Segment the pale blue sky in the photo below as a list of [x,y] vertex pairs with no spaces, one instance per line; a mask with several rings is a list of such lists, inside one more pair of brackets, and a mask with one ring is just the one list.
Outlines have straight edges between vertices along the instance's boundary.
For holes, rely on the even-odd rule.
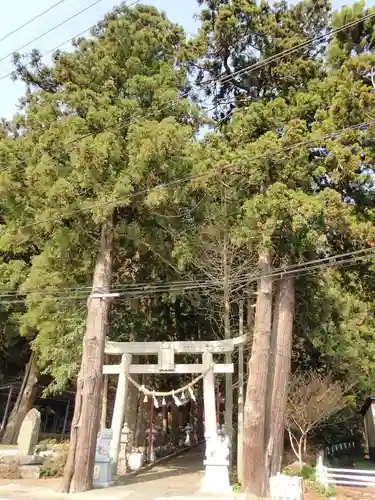
[[[90,4],[95,0],[65,0],[63,3],[41,18],[14,35],[0,42],[0,59],[76,13]],[[34,47],[45,53],[93,25],[108,11],[117,4],[116,0],[100,0],[98,4],[26,48],[22,52],[28,52]],[[0,39],[8,33],[57,2],[57,0],[15,0],[8,2],[2,1],[3,5],[0,23]],[[161,9],[166,11],[170,19],[183,25],[187,33],[193,33],[196,29],[196,23],[193,18],[194,14],[198,11],[196,0],[144,0],[144,3],[152,4]],[[11,78],[7,78],[0,81],[0,116],[10,118],[16,110],[16,106],[19,98],[23,92],[22,84],[12,82]],[[9,57],[5,60],[0,62],[0,78],[12,70]],[[345,4],[351,4],[353,0],[333,0],[334,8],[338,8]],[[375,5],[375,0],[369,0],[368,5]],[[128,4],[134,0],[127,0]],[[64,47],[68,48],[69,44]]]

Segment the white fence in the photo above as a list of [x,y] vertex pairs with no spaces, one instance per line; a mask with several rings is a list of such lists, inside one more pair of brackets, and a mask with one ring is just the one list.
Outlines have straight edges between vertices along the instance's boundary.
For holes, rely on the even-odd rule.
[[352,442],[348,442],[336,444],[335,445],[327,446],[324,451],[325,451],[325,455],[330,456],[332,456],[343,451],[348,451],[352,450],[356,448],[356,444],[353,440]]
[[334,468],[329,468],[323,465],[323,458],[321,455],[318,459],[316,467],[316,480],[326,487],[330,485],[356,486],[371,487],[375,487],[375,471],[369,470],[346,469]]

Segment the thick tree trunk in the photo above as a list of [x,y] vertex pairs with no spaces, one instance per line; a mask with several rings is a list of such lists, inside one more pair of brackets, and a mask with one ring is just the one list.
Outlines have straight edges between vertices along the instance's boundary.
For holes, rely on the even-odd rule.
[[15,404],[10,415],[4,434],[2,441],[3,444],[16,444],[18,436],[23,421],[29,411],[32,407],[34,403],[36,395],[37,395],[40,372],[36,360],[35,355],[32,353],[28,363],[26,367],[22,385]]
[[269,419],[269,436],[267,448],[267,456],[266,460],[269,461],[269,475],[275,475],[281,471],[284,446],[284,426],[291,364],[292,346],[293,324],[295,308],[295,285],[294,278],[290,277],[280,279],[276,293],[274,309],[274,317],[272,333],[272,362],[270,364],[271,382],[270,391],[272,391],[272,397],[270,405]]
[[97,437],[100,425],[104,351],[109,309],[109,298],[102,296],[110,291],[111,281],[113,234],[113,223],[111,215],[102,225],[99,251],[96,261],[93,279],[92,295],[88,298],[86,330],[83,342],[83,350],[80,374],[78,379],[75,409],[71,433],[71,439],[68,458],[64,473],[62,488],[63,492],[84,492],[92,488]]
[[[144,402],[144,396],[140,393],[136,426],[135,446],[140,447],[145,445],[146,441],[146,431],[149,427],[149,417],[151,405],[150,397],[147,402]],[[141,383],[147,387],[151,387],[151,381],[149,376],[143,374]]]
[[270,250],[265,250],[259,254],[259,271],[265,277],[259,278],[251,357],[249,363],[249,372],[244,413],[244,444],[243,479],[245,490],[258,496],[263,496],[267,487],[267,476],[265,468],[265,424],[267,385],[270,344],[272,313],[272,277],[267,276],[271,270],[272,255]]

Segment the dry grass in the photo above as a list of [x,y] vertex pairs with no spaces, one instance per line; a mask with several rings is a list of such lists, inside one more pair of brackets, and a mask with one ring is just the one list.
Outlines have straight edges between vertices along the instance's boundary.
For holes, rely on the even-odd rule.
[[0,463],[0,479],[21,479],[21,475],[18,461],[14,461],[10,463]]

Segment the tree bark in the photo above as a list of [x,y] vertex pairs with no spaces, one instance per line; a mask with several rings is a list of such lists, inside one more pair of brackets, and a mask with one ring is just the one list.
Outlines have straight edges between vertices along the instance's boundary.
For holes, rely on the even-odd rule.
[[172,415],[172,439],[175,446],[178,446],[179,442],[180,434],[180,411],[178,406],[173,402],[172,403],[172,411],[171,409]]
[[[224,237],[223,258],[224,281],[223,286],[224,316],[224,330],[225,338],[227,339],[231,338],[230,318],[230,276],[228,260],[228,232],[226,232]],[[232,373],[227,373],[225,376],[225,428],[226,434],[229,438],[229,444],[230,452],[229,457],[230,467],[232,460],[232,450],[233,428],[233,380]],[[225,363],[232,363],[232,353],[225,353]]]
[[268,276],[271,270],[272,255],[270,250],[265,250],[259,253],[259,269],[262,276],[258,282],[258,288],[251,357],[249,361],[249,371],[244,412],[244,444],[243,479],[246,492],[260,496],[264,496],[267,486],[267,476],[265,468],[265,422],[268,368],[270,344],[272,313],[272,277]]
[[[137,422],[140,416],[139,414],[140,406],[140,400],[139,393],[136,387],[129,383],[128,389],[128,393],[126,405],[125,416],[125,421],[128,425],[131,432],[129,446],[135,446],[136,440],[136,436]],[[140,383],[140,375],[133,375],[134,380],[138,383]],[[138,364],[138,356],[133,356],[133,360],[134,364]]]
[[204,438],[204,430],[203,417],[204,413],[203,396],[203,385],[201,381],[198,385],[196,398],[197,414],[197,436],[199,441],[202,441]]
[[82,492],[92,489],[97,436],[99,431],[101,412],[101,397],[102,393],[104,352],[109,310],[109,298],[94,296],[109,293],[111,284],[113,235],[113,222],[111,214],[104,222],[101,229],[100,246],[95,265],[93,280],[92,293],[87,302],[87,312],[86,331],[83,342],[83,350],[81,368],[77,386],[76,402],[71,433],[71,439],[67,463],[64,472],[62,487],[63,492]]
[[106,428],[107,417],[108,409],[108,393],[109,377],[108,375],[104,375],[103,380],[102,400],[101,413],[101,422],[100,427],[102,430]]
[[287,402],[289,378],[291,366],[292,344],[293,326],[295,307],[295,282],[293,277],[287,277],[281,279],[277,287],[274,308],[274,316],[272,332],[272,356],[270,366],[271,381],[270,390],[272,397],[268,414],[269,435],[268,439],[266,460],[269,465],[269,475],[275,475],[281,471],[284,447],[284,434],[285,414]]
[[29,411],[33,406],[37,393],[40,374],[35,355],[36,354],[32,353],[26,367],[22,385],[15,404],[10,415],[4,434],[2,441],[3,444],[16,444],[19,432],[23,421]]

